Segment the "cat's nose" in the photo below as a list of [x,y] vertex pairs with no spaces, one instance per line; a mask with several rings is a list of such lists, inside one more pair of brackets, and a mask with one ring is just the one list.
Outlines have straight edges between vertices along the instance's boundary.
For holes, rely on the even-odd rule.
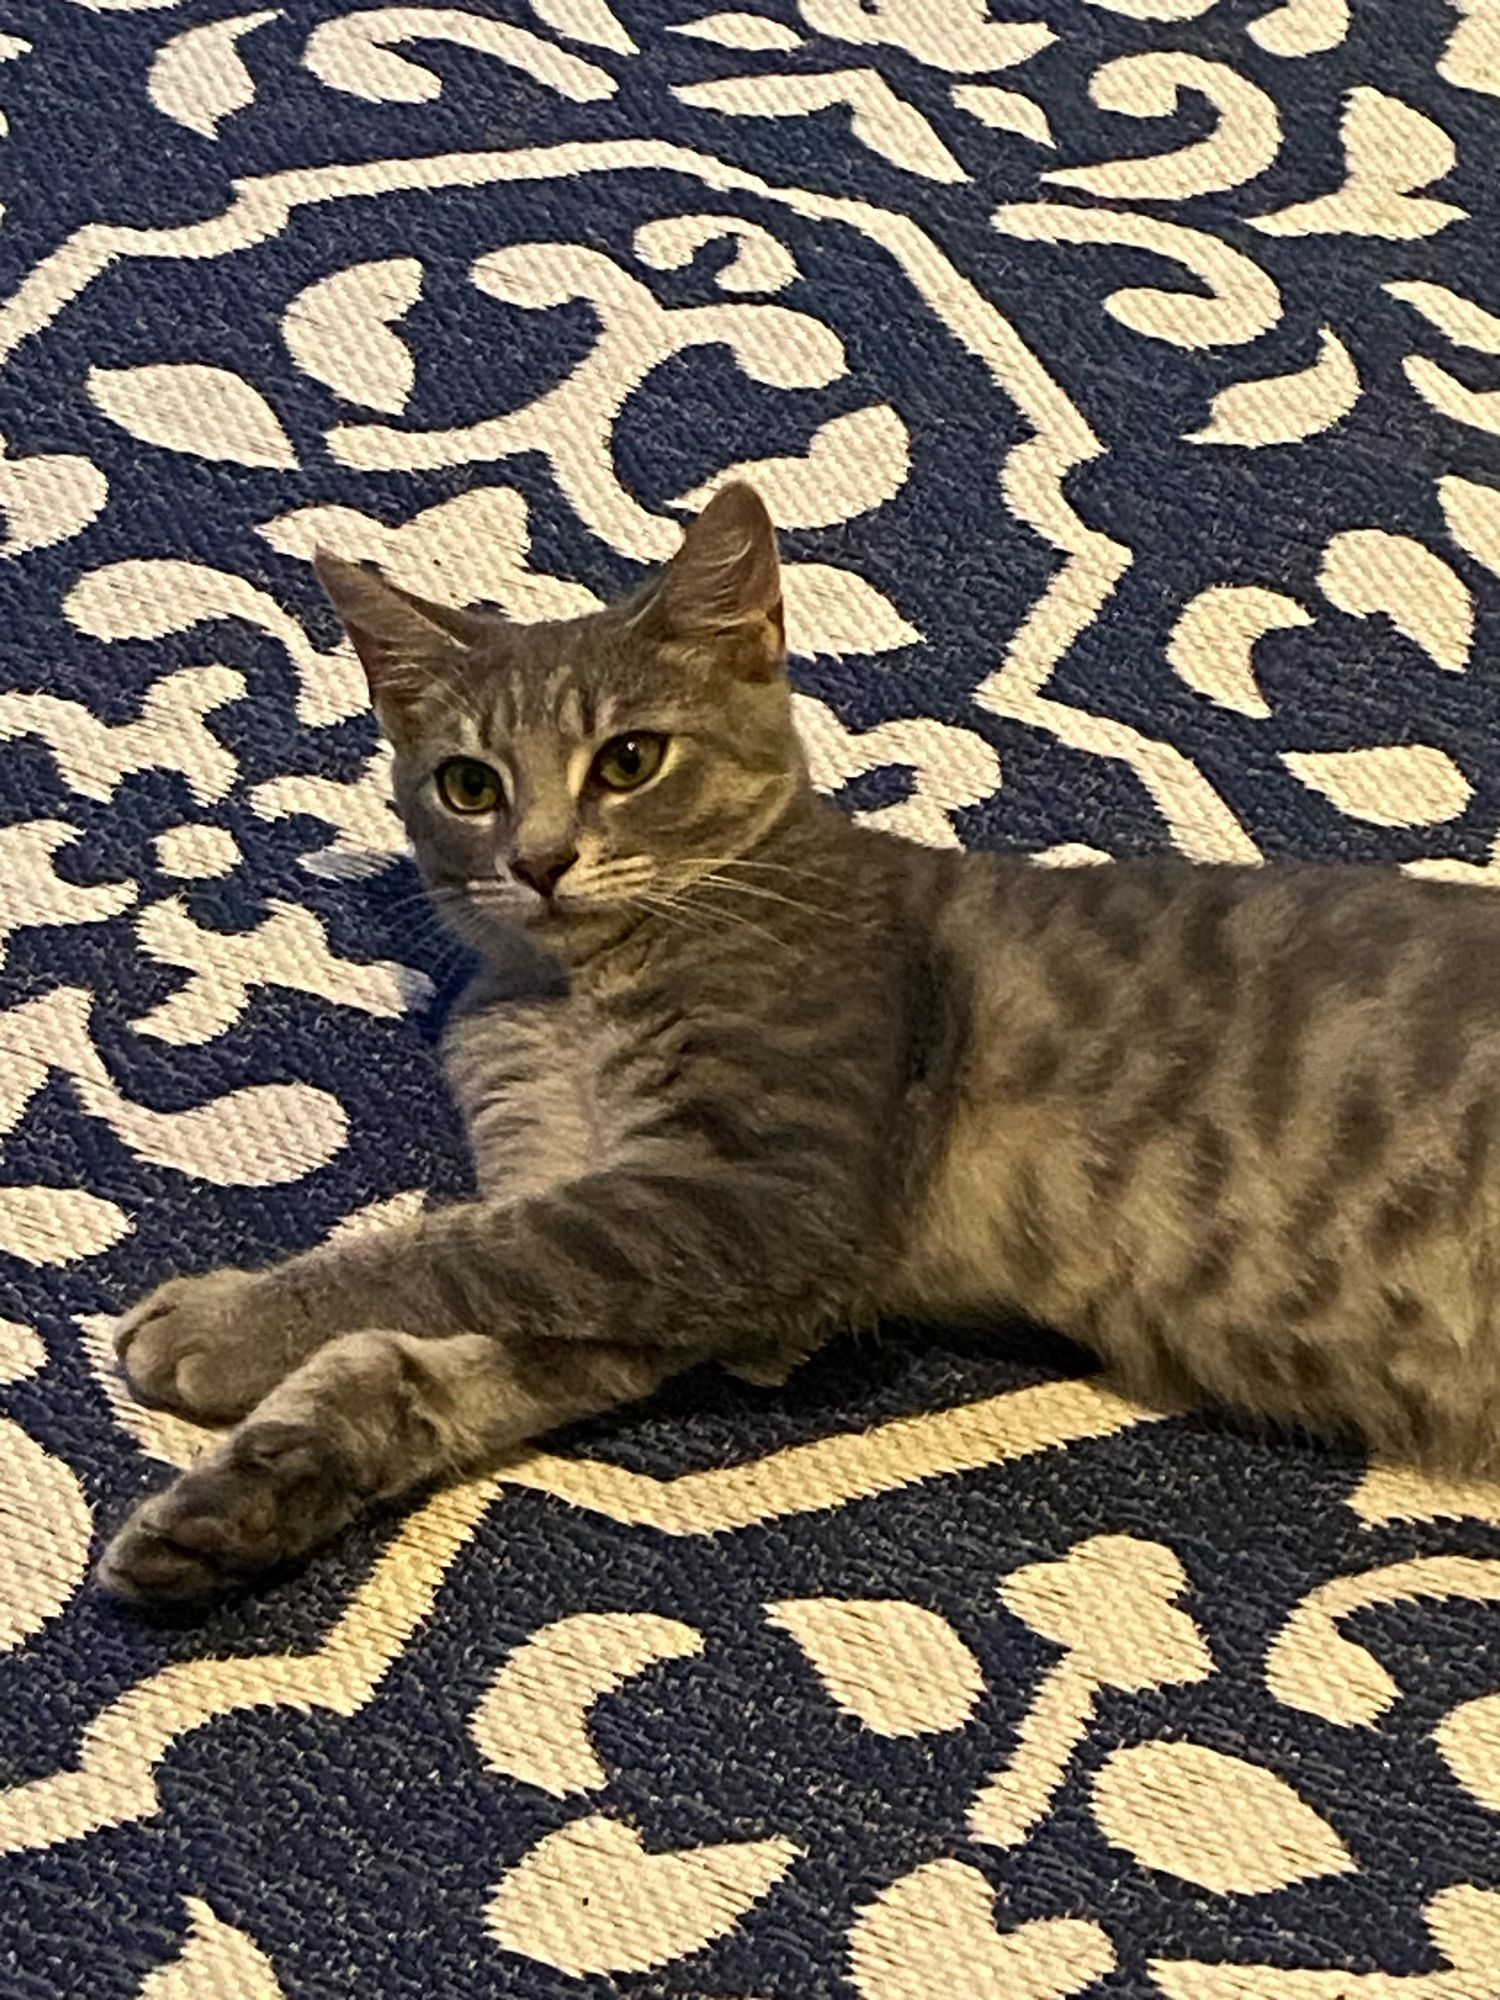
[[555,891],[558,883],[577,858],[577,852],[570,847],[531,854],[518,854],[511,859],[510,868],[515,878],[543,898],[550,898]]

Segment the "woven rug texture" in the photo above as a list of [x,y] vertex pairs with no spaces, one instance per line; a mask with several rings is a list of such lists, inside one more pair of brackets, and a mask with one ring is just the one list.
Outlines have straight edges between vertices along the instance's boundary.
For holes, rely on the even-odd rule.
[[312,579],[314,545],[378,560],[414,590],[532,618],[575,614],[634,581],[730,470],[754,479],[783,530],[797,701],[818,784],[857,816],[928,843],[1008,846],[1066,867],[1169,847],[1202,861],[1380,857],[1434,876],[1500,882],[1500,7],[1495,0],[472,0],[433,6],[295,0],[0,0],[0,1997],[13,2000],[1478,2000],[1500,1996],[1500,1489],[1449,1487],[1327,1447],[1124,1403],[1046,1332],[891,1329],[831,1346],[775,1393],[703,1370],[651,1403],[346,1536],[296,1575],[194,1617],[143,1619],[93,1590],[89,1563],[129,1505],[202,1447],[203,1433],[129,1402],[107,1359],[110,1317],[172,1272],[258,1262],[465,1192],[467,1167],[434,1048],[466,969],[417,896],[358,669]]

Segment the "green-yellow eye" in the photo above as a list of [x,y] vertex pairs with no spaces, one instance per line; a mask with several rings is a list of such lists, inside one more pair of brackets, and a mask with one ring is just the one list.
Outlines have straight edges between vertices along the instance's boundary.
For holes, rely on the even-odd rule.
[[616,738],[605,744],[594,760],[591,774],[598,783],[611,791],[624,792],[638,788],[659,772],[669,740],[661,734],[635,733]]
[[495,811],[504,797],[502,781],[494,769],[481,761],[468,758],[454,758],[443,763],[436,772],[436,781],[440,795],[449,809],[462,814],[480,814]]

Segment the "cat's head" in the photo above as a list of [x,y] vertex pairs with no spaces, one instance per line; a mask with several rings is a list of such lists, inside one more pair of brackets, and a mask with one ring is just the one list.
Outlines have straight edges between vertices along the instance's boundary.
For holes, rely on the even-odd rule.
[[590,617],[526,625],[481,610],[448,608],[416,598],[371,570],[327,554],[317,557],[317,573],[365,668],[378,718],[395,751],[395,796],[425,879],[462,930],[480,943],[492,922],[555,924],[604,909],[649,908],[677,896],[701,875],[747,853],[805,786],[805,768],[792,723],[775,534],[764,504],[739,483],[723,489],[686,531],[678,555],[630,596]]

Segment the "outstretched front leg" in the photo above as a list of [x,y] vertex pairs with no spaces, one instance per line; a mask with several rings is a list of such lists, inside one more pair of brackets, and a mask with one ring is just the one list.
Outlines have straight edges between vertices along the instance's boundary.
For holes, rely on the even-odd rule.
[[228,1423],[244,1416],[339,1329],[336,1324],[319,1324],[308,1311],[298,1287],[285,1283],[278,1270],[255,1272],[226,1268],[203,1275],[173,1278],[158,1286],[119,1321],[114,1334],[115,1354],[137,1399],[207,1423]]
[[377,1501],[392,1498],[433,1479],[480,1468],[540,1432],[645,1396],[685,1361],[646,1347],[507,1341],[475,1334],[426,1339],[395,1331],[366,1330],[337,1336],[286,1376],[217,1447],[135,1511],[104,1553],[98,1576],[107,1589],[136,1601],[191,1598],[309,1553]]
[[[870,1102],[869,1067],[820,1057],[818,1088],[792,1088],[774,1045],[764,1049],[765,1077],[742,1094],[756,1112],[686,1094],[627,1164],[585,1176],[519,1203],[479,1202],[431,1212],[393,1229],[333,1244],[261,1274],[228,1273],[166,1286],[125,1321],[119,1341],[125,1371],[139,1394],[201,1419],[243,1418],[223,1444],[135,1514],[104,1557],[104,1583],[133,1597],[187,1595],[307,1552],[369,1504],[452,1472],[484,1465],[548,1428],[640,1398],[669,1376],[710,1358],[764,1365],[767,1355],[805,1352],[867,1299],[881,1238],[871,1154],[882,1128]],[[734,1044],[760,1057],[763,1037]]]

